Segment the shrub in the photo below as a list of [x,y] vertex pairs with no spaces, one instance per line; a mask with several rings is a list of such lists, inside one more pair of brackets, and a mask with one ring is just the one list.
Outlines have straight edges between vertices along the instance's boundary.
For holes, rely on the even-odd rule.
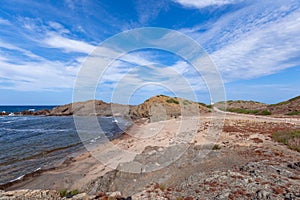
[[272,138],[276,141],[282,143],[286,145],[291,149],[300,152],[300,130],[296,130],[294,131],[285,131],[277,132],[272,135]]
[[212,148],[212,150],[220,150],[221,148],[219,145],[215,144]]
[[156,95],[156,97],[168,97],[165,95],[159,94],[161,95]]
[[287,115],[300,115],[300,111],[293,111],[286,114]]
[[187,105],[191,103],[187,100],[184,100],[183,103],[183,105]]
[[228,108],[227,111],[232,112],[246,114],[255,114],[259,113],[259,110],[250,110],[238,108]]
[[267,110],[264,110],[260,112],[259,115],[271,115],[272,113],[271,112]]
[[67,189],[64,189],[59,191],[60,197],[65,197],[70,198],[80,193],[79,192],[77,189],[71,191],[67,191]]
[[171,98],[169,99],[167,99],[166,102],[168,103],[172,103],[179,104],[179,101],[175,100],[177,99]]
[[208,108],[212,108],[212,105],[208,105],[201,102],[198,102],[198,104]]
[[166,187],[164,184],[160,184],[159,187],[160,190],[163,191],[167,188]]
[[67,191],[68,190],[64,189],[59,191],[60,197],[65,197],[67,193]]

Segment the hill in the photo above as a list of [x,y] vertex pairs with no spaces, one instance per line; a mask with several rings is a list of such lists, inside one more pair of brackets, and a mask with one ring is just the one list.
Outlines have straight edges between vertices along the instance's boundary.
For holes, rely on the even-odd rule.
[[163,95],[158,95],[148,99],[140,105],[133,107],[130,111],[130,115],[133,119],[144,118],[148,118],[152,121],[159,121],[178,117],[182,115],[188,116],[197,115],[200,113],[207,113],[211,110],[202,103],[198,103],[181,98],[175,97],[171,97]]
[[296,96],[298,97],[295,97],[286,101],[285,101],[275,104],[268,105],[268,108],[267,108],[271,113],[276,115],[281,114],[293,116],[300,116],[300,96]]
[[130,106],[119,104],[106,103],[106,102],[99,100],[88,100],[90,101],[81,102],[77,102],[64,105],[56,107],[50,111],[49,115],[62,116],[68,115],[85,116],[113,116],[111,115],[121,116],[128,115],[130,107],[132,106]]
[[180,117],[184,112],[184,115],[195,115],[200,112],[201,113],[206,113],[211,111],[205,104],[193,102],[185,99],[175,97],[171,97],[163,95],[158,95],[148,99],[144,102],[136,106],[131,106],[119,104],[109,103],[99,100],[91,100],[83,102],[77,102],[59,106],[51,110],[47,115],[64,116],[68,115],[85,116],[128,116],[135,120],[142,118],[147,118],[152,120],[150,121],[158,121]]
[[251,110],[266,109],[267,106],[268,105],[260,102],[253,101],[237,100],[228,100],[230,101],[223,102],[219,102],[215,104],[215,106],[223,110],[224,109],[230,110],[231,109],[240,109]]
[[232,100],[224,102],[219,102],[215,104],[216,107],[222,110],[226,110],[226,111],[239,113],[248,114],[264,115],[283,116],[300,116],[300,96],[297,96],[297,97],[290,99],[286,101],[280,102],[276,104],[266,104],[254,101]]

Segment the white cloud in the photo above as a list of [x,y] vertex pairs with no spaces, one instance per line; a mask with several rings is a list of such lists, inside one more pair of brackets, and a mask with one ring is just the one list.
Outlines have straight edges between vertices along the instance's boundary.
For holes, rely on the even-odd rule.
[[31,52],[25,49],[23,49],[14,45],[4,42],[0,40],[0,48],[8,49],[10,50],[14,50],[18,51],[31,58],[36,59],[41,59],[43,58],[39,56],[35,54],[34,54]]
[[[207,90],[200,74],[195,74],[195,70],[191,70],[192,66],[186,62],[181,60],[175,63],[174,65],[161,67],[160,63],[155,63],[151,61],[155,60],[155,53],[151,54],[149,53],[135,53],[137,52],[122,57],[110,66],[101,77],[101,81],[98,86],[100,94],[103,91],[109,91],[118,97],[118,102],[126,103],[129,96],[133,95],[136,91],[142,88],[143,92],[147,92],[149,94],[156,94],[161,93],[163,87],[166,91],[170,91],[178,96],[189,98],[194,98],[194,92],[201,91],[207,91]],[[110,96],[109,92],[106,92],[106,96]]]
[[25,63],[21,65],[12,64],[7,62],[0,61],[0,71],[1,69],[0,78],[2,79],[6,79],[5,83],[0,86],[1,89],[10,89],[24,91],[32,91],[51,90],[55,90],[61,88],[72,88],[76,73],[78,69],[77,67],[67,67],[62,63],[49,62],[43,63],[36,62],[34,63]]
[[157,1],[155,0],[148,0],[146,4],[144,0],[138,0],[134,2],[136,3],[136,8],[138,15],[140,24],[144,25],[148,24],[148,22],[157,17],[160,12],[166,10],[167,8],[167,4],[168,2],[164,0]]
[[44,39],[42,43],[52,48],[58,48],[63,50],[67,52],[76,52],[90,54],[95,48],[96,47],[86,42],[70,39],[57,34],[50,33],[48,37],[45,39]]
[[[198,33],[195,29],[190,31],[184,30],[203,45],[209,52],[211,57],[221,72],[226,81],[231,81],[243,79],[249,79],[274,73],[287,68],[296,66],[300,64],[299,54],[300,55],[300,8],[298,1],[291,1],[287,4],[283,6],[281,1],[264,3],[260,2],[243,8],[235,12],[229,14],[210,25],[209,29],[203,33]],[[201,29],[200,25],[198,28]]]
[[204,8],[210,6],[220,6],[228,4],[232,4],[243,1],[241,0],[172,0],[184,6],[188,7],[192,7],[199,8],[199,9]]
[[50,21],[49,24],[50,28],[51,27],[59,33],[61,34],[66,33],[70,33],[70,31],[65,28],[62,24],[52,21]]
[[46,47],[61,49],[65,52],[75,52],[89,54],[94,50],[95,46],[83,41],[79,40],[71,39],[72,35],[69,30],[65,28],[62,24],[55,21],[51,21],[45,22],[38,18],[19,17],[18,20],[22,26],[26,31],[22,30],[23,34],[22,36],[31,41],[38,44],[39,46]]
[[[37,55],[25,49],[0,41],[0,48],[4,49],[0,54],[0,83],[1,81],[0,89],[6,89],[24,91],[35,91],[64,89],[68,88],[69,89],[73,87],[74,82],[76,75],[83,60],[81,57],[79,57],[72,62],[51,61]],[[16,57],[11,57],[4,54],[6,50],[14,50],[16,55],[26,55],[30,59],[23,59],[16,61]]]
[[8,20],[0,18],[0,25],[10,25],[11,24]]

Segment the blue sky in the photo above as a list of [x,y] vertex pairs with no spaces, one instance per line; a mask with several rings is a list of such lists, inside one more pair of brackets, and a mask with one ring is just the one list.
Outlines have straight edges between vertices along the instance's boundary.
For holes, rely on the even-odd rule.
[[[269,103],[273,103],[291,98],[300,94],[300,2],[296,0],[268,0],[264,1],[246,0],[171,0],[167,1],[141,0],[132,1],[128,0],[103,1],[81,0],[65,0],[59,1],[5,0],[0,3],[0,105],[48,104],[52,105],[63,104],[71,102],[74,83],[78,72],[88,55],[104,40],[118,33],[135,28],[150,27],[161,27],[175,30],[187,35],[199,43],[207,52],[218,69],[225,84],[227,99],[249,99]],[[180,90],[184,90],[182,83],[173,73],[173,69],[184,77],[195,91],[198,101],[209,102],[209,96],[204,83],[195,73],[187,62],[170,53],[157,50],[143,50],[136,52],[131,52],[115,63],[107,70],[105,78],[101,81],[94,97],[110,102],[112,91],[120,79],[142,86],[132,94],[130,100],[118,98],[116,102],[136,104],[157,93],[174,94],[163,86],[170,83]],[[171,70],[164,75],[162,68]],[[152,65],[147,68],[139,68],[144,65]],[[155,82],[158,84],[146,84]],[[185,97],[183,93],[179,96]]]

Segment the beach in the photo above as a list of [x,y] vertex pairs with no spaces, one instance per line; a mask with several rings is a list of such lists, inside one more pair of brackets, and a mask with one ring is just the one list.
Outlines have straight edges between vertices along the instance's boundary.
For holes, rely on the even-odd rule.
[[[271,178],[276,178],[282,181],[289,190],[296,191],[300,188],[299,179],[299,171],[288,167],[288,164],[298,163],[299,153],[288,149],[285,145],[274,142],[271,138],[271,133],[275,130],[291,130],[300,128],[300,123],[296,119],[289,122],[282,122],[276,118],[256,117],[245,115],[227,115],[220,133],[217,137],[211,137],[209,130],[213,122],[220,123],[211,119],[216,117],[205,113],[198,118],[187,119],[183,124],[181,118],[151,123],[146,120],[135,124],[120,137],[114,140],[109,144],[94,146],[92,151],[83,153],[73,158],[70,158],[57,168],[42,172],[10,185],[6,190],[34,189],[55,190],[78,190],[87,194],[92,198],[100,192],[106,193],[118,191],[125,196],[131,196],[139,199],[146,195],[166,195],[164,191],[157,192],[152,183],[162,184],[169,189],[169,195],[175,195],[175,189],[183,186],[187,177],[192,177],[196,174],[202,173],[201,179],[212,178],[223,173],[228,172],[224,177],[228,179],[228,186],[222,185],[217,187],[230,187],[230,173],[238,173],[241,178],[248,175],[240,170],[251,163],[255,163],[264,175],[257,182],[257,186],[249,189],[249,194],[265,181],[269,181],[272,189]],[[268,167],[276,168],[287,173],[269,174]],[[185,133],[185,137],[178,137],[178,133]],[[192,135],[186,138],[186,133],[190,133]],[[247,183],[240,183],[241,188]],[[209,190],[202,190],[203,195]],[[183,190],[181,195],[185,194]]]

